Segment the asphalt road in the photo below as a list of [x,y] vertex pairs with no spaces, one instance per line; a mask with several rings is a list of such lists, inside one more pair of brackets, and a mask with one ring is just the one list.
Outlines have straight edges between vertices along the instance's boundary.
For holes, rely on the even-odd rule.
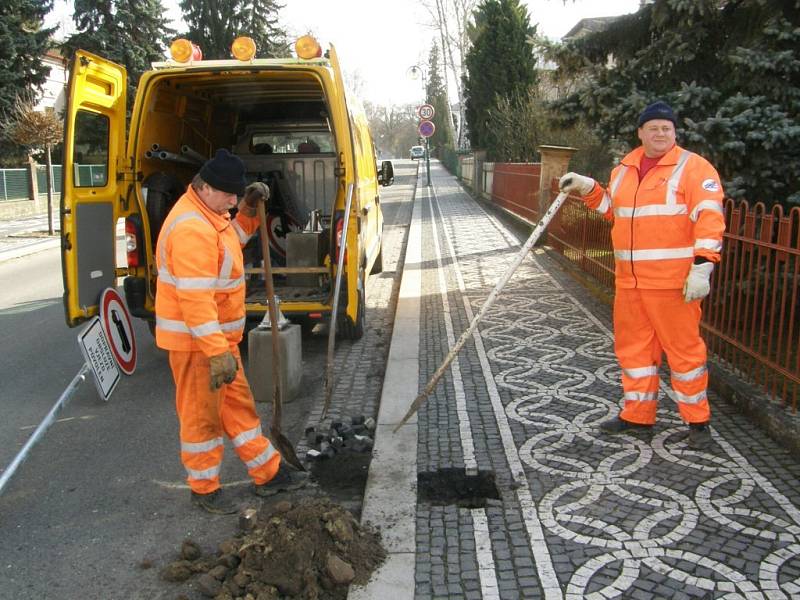
[[[178,426],[174,411],[174,388],[165,353],[155,348],[146,326],[137,319],[134,326],[138,349],[137,371],[120,383],[108,402],[101,401],[90,378],[83,382],[57,420],[15,474],[0,499],[0,599],[47,598],[93,600],[174,598],[187,590],[159,579],[158,569],[174,559],[182,541],[189,537],[211,549],[235,533],[236,517],[212,516],[191,507],[178,452]],[[0,405],[0,470],[7,466],[84,363],[77,344],[78,329],[66,328],[61,303],[62,285],[58,250],[50,250],[0,264],[0,374],[3,378]],[[222,478],[238,501],[253,504],[245,469],[227,443]],[[318,374],[325,370],[325,342],[320,336],[303,339],[304,369]],[[284,422],[294,442],[302,431],[307,398],[288,404]],[[412,200],[407,187],[394,192],[397,204]],[[257,405],[266,429],[270,405]],[[397,178],[411,180],[411,164]]]

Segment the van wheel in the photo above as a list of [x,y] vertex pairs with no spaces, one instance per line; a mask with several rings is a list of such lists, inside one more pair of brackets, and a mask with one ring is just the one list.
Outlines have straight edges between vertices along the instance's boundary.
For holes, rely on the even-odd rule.
[[374,262],[372,267],[371,274],[377,274],[383,272],[383,267],[382,244],[382,239],[379,246],[379,251],[377,256]]
[[363,336],[365,325],[365,303],[364,280],[363,269],[359,271],[358,290],[358,300],[357,315],[355,324],[343,309],[337,320],[337,335],[343,339],[358,340]]
[[152,242],[155,245],[162,225],[167,215],[178,199],[183,191],[180,181],[173,175],[161,172],[155,172],[150,175],[142,182],[142,186],[148,189],[146,207],[151,234]]

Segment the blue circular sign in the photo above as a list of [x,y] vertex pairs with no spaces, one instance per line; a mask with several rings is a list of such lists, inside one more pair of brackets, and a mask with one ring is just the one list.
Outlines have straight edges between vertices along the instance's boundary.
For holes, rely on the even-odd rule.
[[418,130],[419,134],[423,137],[429,138],[434,134],[435,130],[435,126],[433,122],[426,120],[424,120],[419,123]]

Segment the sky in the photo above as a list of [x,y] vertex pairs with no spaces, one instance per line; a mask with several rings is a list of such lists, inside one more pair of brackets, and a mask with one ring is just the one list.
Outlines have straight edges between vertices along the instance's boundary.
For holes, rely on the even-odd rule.
[[[425,7],[434,0],[283,0],[284,8],[281,12],[281,23],[292,36],[313,33],[326,49],[328,43],[335,46],[345,75],[363,100],[379,105],[418,103],[423,99],[423,82],[410,76],[410,68],[416,64],[426,67],[430,47],[437,34],[430,25],[433,20]],[[636,12],[641,0],[522,0],[528,9],[531,23],[537,25],[537,32],[551,39],[560,39],[582,18],[619,15]],[[54,9],[46,21],[48,26],[60,23],[71,26],[72,1],[55,0]],[[171,18],[180,20],[180,10],[175,1],[161,0]],[[173,28],[180,29],[179,23],[173,23]]]

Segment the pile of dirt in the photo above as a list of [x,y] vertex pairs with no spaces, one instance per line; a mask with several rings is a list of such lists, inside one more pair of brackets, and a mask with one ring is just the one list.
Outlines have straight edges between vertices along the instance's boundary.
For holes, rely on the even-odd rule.
[[382,563],[386,555],[377,530],[358,523],[351,513],[328,499],[307,498],[295,503],[284,501],[266,507],[259,513],[254,529],[221,543],[215,556],[204,555],[198,545],[189,539],[181,547],[181,559],[169,564],[162,572],[162,577],[169,581],[191,581],[191,586],[205,596],[219,600],[345,600],[350,584],[365,585],[376,567]]

